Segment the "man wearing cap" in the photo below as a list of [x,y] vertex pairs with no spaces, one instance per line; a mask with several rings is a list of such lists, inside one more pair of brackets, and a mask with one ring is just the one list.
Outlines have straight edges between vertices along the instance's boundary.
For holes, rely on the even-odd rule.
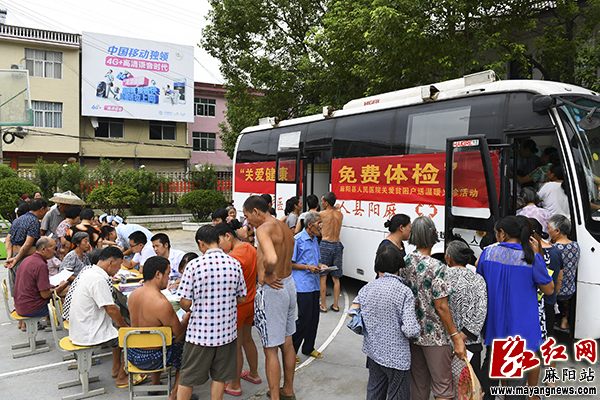
[[65,218],[65,214],[70,205],[85,205],[86,203],[70,191],[67,191],[51,198],[49,200],[55,202],[57,206],[52,208],[44,217],[41,224],[41,236],[46,235],[52,237],[55,233],[58,226]]

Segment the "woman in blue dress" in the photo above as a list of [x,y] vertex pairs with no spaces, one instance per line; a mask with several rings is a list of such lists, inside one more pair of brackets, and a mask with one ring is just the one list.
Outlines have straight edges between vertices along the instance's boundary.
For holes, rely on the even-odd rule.
[[[525,340],[525,348],[536,353],[542,344],[542,336],[539,322],[537,292],[538,286],[544,294],[550,295],[555,291],[552,279],[548,273],[539,242],[532,238],[533,230],[529,220],[522,216],[508,216],[496,222],[495,233],[498,242],[484,249],[477,262],[477,271],[486,281],[488,296],[488,310],[483,330],[484,342],[487,347],[486,358],[482,370],[488,370],[492,344],[494,339],[503,339],[518,336]],[[509,380],[509,385],[524,386],[526,376],[518,380]],[[490,393],[484,378],[482,385],[485,392]]]

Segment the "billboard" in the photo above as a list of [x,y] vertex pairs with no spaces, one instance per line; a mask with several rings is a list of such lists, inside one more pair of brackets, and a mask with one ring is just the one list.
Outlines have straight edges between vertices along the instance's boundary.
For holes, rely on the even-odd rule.
[[193,75],[194,50],[193,46],[188,46],[102,34],[82,32],[82,115],[86,116],[188,122],[194,122],[194,84]]

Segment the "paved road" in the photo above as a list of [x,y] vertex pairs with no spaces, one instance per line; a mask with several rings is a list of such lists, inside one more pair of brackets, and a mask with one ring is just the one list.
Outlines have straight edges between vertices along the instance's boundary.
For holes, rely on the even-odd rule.
[[[295,391],[298,399],[345,399],[352,400],[365,398],[368,373],[365,367],[365,357],[361,350],[363,339],[346,328],[347,319],[342,312],[336,313],[331,311],[321,316],[317,340],[317,347],[324,355],[323,359],[318,360],[300,355],[302,362],[298,367],[295,376]],[[58,390],[56,383],[76,379],[76,371],[67,369],[68,362],[61,361],[64,354],[55,348],[52,332],[39,332],[38,339],[47,339],[50,347],[50,352],[18,359],[12,359],[10,345],[26,340],[26,335],[17,330],[16,323],[8,321],[3,301],[0,305],[0,336],[3,340],[0,344],[0,391],[2,399],[12,399],[37,398],[58,399],[63,396],[78,393],[77,387]],[[107,350],[103,349],[96,356],[100,360],[100,364],[92,368],[92,375],[99,375],[100,381],[90,384],[91,389],[102,387],[106,388],[106,394],[97,399],[128,399],[127,389],[118,389],[110,376],[111,359]],[[260,348],[260,341],[254,331],[255,342],[259,348],[259,371],[263,380],[263,384],[255,385],[243,380],[242,384],[243,394],[239,399],[266,399],[267,386],[264,371],[264,357]],[[173,248],[185,251],[198,251],[194,243],[194,233],[180,230],[165,231],[171,238]],[[342,296],[340,300],[340,308],[347,308],[363,283],[350,279],[342,279]],[[559,363],[559,371],[563,368],[575,368],[579,371],[588,365],[581,362],[575,363],[572,358],[567,362]],[[194,389],[201,399],[209,399],[209,384]],[[6,269],[0,267],[0,280],[7,277]],[[579,382],[560,382],[559,385],[568,385],[579,386]],[[554,398],[569,399],[582,398],[577,396],[563,396]],[[224,399],[233,399],[233,396],[225,395]],[[59,332],[59,338],[64,336],[65,332]],[[596,386],[597,379],[590,384]],[[592,366],[594,371],[598,370],[597,366]],[[588,398],[600,398],[599,395]],[[328,303],[332,302],[329,296]]]

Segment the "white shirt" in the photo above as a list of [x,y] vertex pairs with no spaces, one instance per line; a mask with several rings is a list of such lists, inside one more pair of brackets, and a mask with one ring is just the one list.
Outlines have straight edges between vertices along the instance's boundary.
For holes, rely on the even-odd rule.
[[145,245],[142,249],[141,253],[136,253],[132,259],[132,263],[137,263],[143,266],[148,258],[155,256],[156,256],[156,254],[153,248],[152,244],[153,243],[148,240]]
[[69,330],[69,338],[75,345],[87,346],[99,344],[118,337],[118,333],[117,328],[113,327],[112,320],[103,307],[114,304],[110,279],[109,275],[100,267],[93,265],[91,268],[84,270],[78,275],[79,282],[72,294],[69,316],[70,329]]
[[170,280],[175,280],[182,276],[179,272],[179,265],[182,259],[185,254],[183,251],[174,249],[169,249],[169,254],[168,258],[170,265]]
[[552,215],[560,214],[570,219],[570,213],[568,199],[564,191],[561,186],[562,182],[547,182],[540,190],[538,194],[543,203],[543,208],[546,209],[552,213]]

